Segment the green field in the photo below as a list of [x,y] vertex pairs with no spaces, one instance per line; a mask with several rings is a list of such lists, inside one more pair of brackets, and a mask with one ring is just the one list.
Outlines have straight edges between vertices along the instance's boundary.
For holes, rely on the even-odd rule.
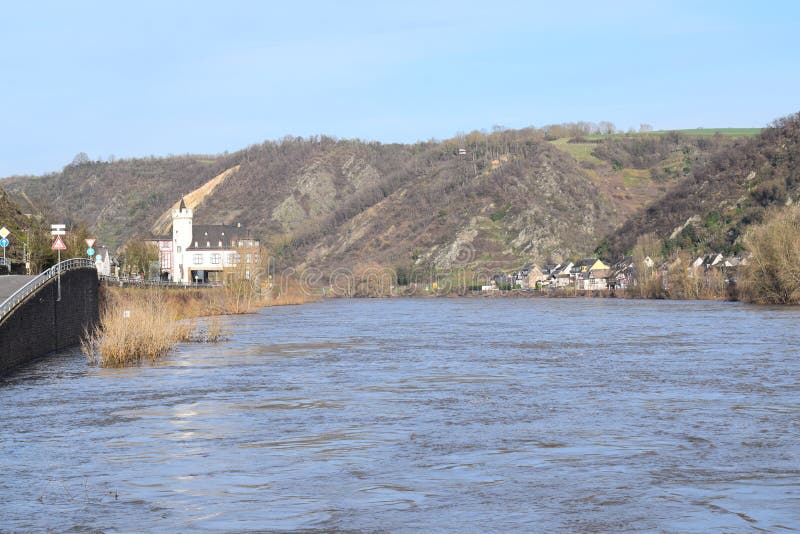
[[625,133],[623,132],[609,135],[596,135],[584,136],[588,140],[599,140],[608,137],[624,137],[646,135],[663,135],[671,132],[675,132],[689,136],[708,137],[718,134],[728,137],[756,137],[764,128],[695,128],[693,129],[663,130],[641,133],[637,132],[633,133]]
[[673,131],[686,135],[699,136],[712,136],[718,133],[724,136],[735,137],[756,137],[762,130],[762,128],[697,128],[693,129],[669,130],[662,130],[650,132],[650,134],[664,134]]
[[590,162],[596,164],[603,164],[604,162],[592,154],[592,152],[597,145],[593,143],[569,143],[567,138],[561,138],[550,142],[554,145],[573,156],[578,162]]

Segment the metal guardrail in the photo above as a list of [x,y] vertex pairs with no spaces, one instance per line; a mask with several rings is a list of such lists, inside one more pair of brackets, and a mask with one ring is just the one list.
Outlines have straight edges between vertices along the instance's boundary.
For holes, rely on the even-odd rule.
[[6,316],[12,310],[27,297],[61,272],[67,271],[80,268],[96,268],[94,261],[86,258],[74,258],[63,261],[51,267],[24,285],[7,298],[0,306],[0,321],[2,321]]
[[142,287],[180,288],[203,288],[220,287],[224,285],[221,282],[195,283],[174,282],[157,280],[148,280],[132,277],[121,277],[101,275],[99,281],[109,284],[131,287],[131,286]]

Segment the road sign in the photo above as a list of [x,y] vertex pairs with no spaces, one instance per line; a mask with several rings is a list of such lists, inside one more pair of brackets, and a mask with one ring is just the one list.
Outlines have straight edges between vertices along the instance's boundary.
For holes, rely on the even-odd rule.
[[1,239],[0,237],[0,247],[5,248],[9,245],[9,241],[6,237],[2,237]]
[[6,227],[2,227],[1,229],[0,227],[0,238],[4,238],[3,239],[7,238],[10,233],[11,233]]
[[52,224],[51,226],[51,230],[63,230],[66,228],[65,224]]
[[93,246],[96,241],[96,239],[94,238],[86,238],[85,241],[88,248],[93,248]]
[[87,250],[87,255],[91,257],[92,256],[94,256],[95,252],[94,248],[89,247]]
[[52,245],[52,250],[58,250],[56,251],[66,250],[67,248],[60,236],[61,235],[57,235]]

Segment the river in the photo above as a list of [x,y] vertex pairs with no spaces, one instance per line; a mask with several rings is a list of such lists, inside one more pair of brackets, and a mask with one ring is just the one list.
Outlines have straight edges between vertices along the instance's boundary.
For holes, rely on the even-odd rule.
[[158,365],[124,369],[90,367],[77,349],[37,362],[0,383],[0,530],[209,531],[281,530],[614,531],[708,532],[788,531],[800,529],[800,308],[762,308],[733,303],[572,299],[443,299],[335,300],[294,307],[268,308],[257,314],[224,318],[229,340],[219,344],[184,344]]

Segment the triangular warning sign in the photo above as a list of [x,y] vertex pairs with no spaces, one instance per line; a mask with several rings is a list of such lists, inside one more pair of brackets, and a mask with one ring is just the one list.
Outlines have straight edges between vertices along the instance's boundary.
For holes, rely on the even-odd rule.
[[85,241],[88,248],[92,248],[97,239],[93,238],[86,238]]
[[60,250],[66,250],[67,248],[60,236],[56,236],[51,248],[55,251]]

